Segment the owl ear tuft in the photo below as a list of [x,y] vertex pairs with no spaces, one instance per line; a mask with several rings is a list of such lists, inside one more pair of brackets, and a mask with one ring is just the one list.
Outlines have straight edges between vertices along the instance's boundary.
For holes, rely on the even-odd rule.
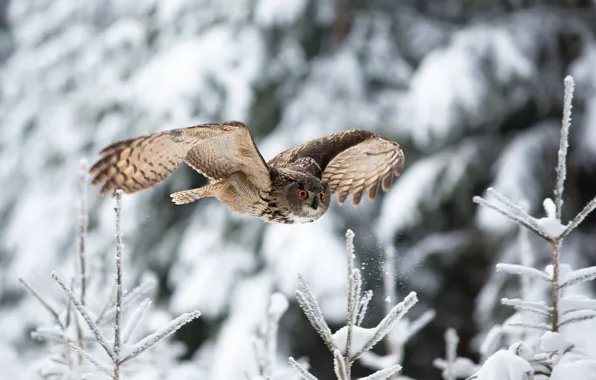
[[279,174],[278,170],[270,166],[269,167],[269,176],[271,181],[272,181],[276,180]]

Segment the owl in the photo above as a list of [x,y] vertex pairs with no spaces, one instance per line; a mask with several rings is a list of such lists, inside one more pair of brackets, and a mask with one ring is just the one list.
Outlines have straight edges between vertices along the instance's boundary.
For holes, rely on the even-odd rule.
[[187,204],[206,197],[215,197],[235,212],[260,218],[268,222],[285,223],[307,223],[317,220],[328,210],[332,196],[337,194],[337,201],[341,206],[351,193],[353,205],[359,205],[364,192],[368,192],[368,199],[374,200],[380,186],[385,192],[389,189],[394,177],[399,175],[404,165],[404,154],[397,143],[365,130],[348,130],[312,140],[280,153],[269,161],[265,161],[256,146],[247,125],[237,121],[205,124],[147,135],[114,143],[101,151],[99,160],[91,167],[92,184],[101,186],[101,195],[119,189],[129,194],[152,187],[164,180],[184,161],[196,171],[210,179],[208,185],[171,194],[173,202],[178,205]]

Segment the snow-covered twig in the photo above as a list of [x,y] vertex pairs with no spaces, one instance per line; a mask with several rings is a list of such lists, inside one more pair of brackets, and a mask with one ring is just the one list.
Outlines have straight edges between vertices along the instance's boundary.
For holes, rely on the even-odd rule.
[[106,366],[102,364],[92,355],[88,352],[84,350],[80,347],[70,343],[69,346],[70,348],[80,354],[98,369],[103,373],[107,375],[111,378],[114,378],[113,375],[110,370]]
[[345,235],[346,237],[347,274],[348,284],[348,295],[347,318],[346,324],[347,326],[347,337],[344,355],[349,358],[352,338],[352,330],[355,323],[354,322],[357,317],[358,312],[357,308],[359,305],[357,299],[359,295],[361,286],[361,279],[359,275],[359,271],[354,271],[353,259],[354,255],[354,248],[353,246],[354,232],[348,229]]
[[459,378],[467,378],[475,373],[479,367],[469,359],[463,358],[457,356],[457,350],[459,342],[459,337],[455,329],[449,327],[445,332],[444,336],[445,342],[445,359],[438,358],[433,361],[433,365],[442,371],[442,377],[446,380],[455,380]]
[[511,306],[518,310],[531,312],[545,316],[550,316],[551,308],[541,301],[535,302],[526,301],[522,299],[514,299],[502,298],[500,302],[504,305]]
[[[346,359],[339,349],[335,349],[333,353],[334,357],[334,371],[338,380],[350,380],[350,374],[349,376],[350,368],[350,363],[346,363]],[[346,340],[350,341],[351,335],[350,334],[350,338],[346,339]]]
[[292,357],[289,357],[289,362],[296,370],[301,376],[303,380],[317,380],[317,378],[308,372],[309,371],[305,368]]
[[496,265],[496,271],[504,271],[513,274],[523,276],[540,280],[547,282],[551,282],[553,280],[545,272],[534,268],[528,267],[522,265],[502,263]]
[[561,220],[563,200],[564,182],[566,178],[566,159],[568,147],[568,141],[569,131],[571,124],[571,120],[572,102],[574,90],[574,81],[571,76],[567,76],[564,80],[564,102],[562,123],[560,143],[558,153],[558,160],[556,172],[557,174],[556,185],[554,193],[556,208],[556,219]]
[[596,318],[596,310],[591,310],[574,310],[569,312],[565,314],[565,319],[559,323],[557,327],[559,328],[567,324],[579,322],[587,320]]
[[454,328],[448,328],[445,333],[445,338],[446,356],[447,366],[443,374],[444,380],[456,380],[454,367],[457,356],[457,349],[459,342],[459,338]]
[[52,316],[58,325],[63,329],[64,329],[63,323],[60,319],[59,315],[55,308],[50,305],[39,293],[29,282],[22,278],[19,278],[19,281],[26,290],[35,298],[39,301],[42,305]]
[[519,327],[533,329],[544,331],[548,331],[551,330],[551,326],[547,324],[543,323],[533,323],[515,322],[511,322],[513,323],[508,323],[507,326],[515,327]]
[[582,209],[566,227],[564,231],[561,236],[561,238],[565,237],[579,225],[590,213],[596,209],[596,196]]
[[[133,290],[123,294],[121,304],[124,309],[130,306],[139,302],[143,299],[147,297],[147,295],[153,291],[156,285],[153,280],[149,280],[142,283],[134,288]],[[110,320],[115,316],[116,310],[115,304],[108,303],[102,312],[96,320],[96,324],[100,324]],[[115,293],[116,287],[114,287],[114,291],[110,294],[111,298],[115,298]]]
[[415,292],[410,292],[404,299],[403,301],[393,307],[388,315],[385,316],[375,329],[373,336],[364,346],[361,352],[355,354],[352,358],[353,361],[361,355],[361,353],[369,350],[387,335],[387,334],[395,324],[398,321],[403,317],[408,310],[416,304],[418,300]]
[[301,290],[295,292],[297,301],[313,327],[314,327],[330,350],[333,350],[333,345],[331,339],[331,331],[324,319],[317,300],[307,284],[301,275],[299,275],[299,285]]
[[567,275],[562,279],[562,283],[560,283],[559,288],[562,289],[582,282],[589,281],[596,279],[596,266],[591,266],[593,267],[584,268],[574,271]]
[[138,325],[140,321],[141,321],[151,305],[151,299],[145,299],[135,310],[131,316],[130,316],[122,334],[122,342],[126,344],[129,340],[132,333]]
[[178,317],[161,329],[149,335],[131,347],[129,352],[120,360],[122,364],[129,361],[148,349],[152,347],[161,340],[170,335],[189,322],[199,317],[201,313],[197,310],[192,312],[183,314]]
[[288,308],[289,304],[287,299],[282,293],[275,293],[271,295],[267,313],[267,321],[261,326],[259,334],[257,338],[254,342],[255,355],[259,372],[259,379],[266,378],[273,378],[275,371],[276,354],[277,350],[277,334],[279,327],[279,321]]
[[396,364],[391,367],[384,369],[378,371],[370,375],[363,378],[358,379],[360,380],[382,380],[389,379],[393,376],[397,374],[402,369],[402,365]]
[[368,306],[369,303],[372,298],[373,294],[372,290],[367,290],[361,298],[360,301],[358,308],[358,315],[356,323],[357,326],[360,326],[362,323],[366,314]]
[[496,199],[488,200],[478,196],[473,197],[474,202],[494,210],[500,213],[548,240],[551,240],[551,237],[537,221],[537,220],[528,214],[521,206],[517,205],[504,195],[490,186],[487,190],[487,195],[494,197]]
[[116,235],[116,309],[114,327],[114,344],[113,348],[114,356],[114,374],[113,376],[115,380],[119,380],[120,364],[121,334],[120,336],[122,305],[122,248],[121,215],[122,190],[116,190],[116,204],[114,209],[115,213]]
[[79,183],[81,195],[79,203],[78,226],[77,249],[80,289],[80,296],[81,304],[85,305],[87,283],[86,262],[86,240],[88,223],[87,208],[88,164],[86,159],[81,159],[80,164]]
[[56,271],[53,271],[51,274],[52,278],[58,283],[68,296],[71,302],[75,307],[81,315],[85,321],[92,332],[97,341],[112,360],[114,359],[114,355],[112,351],[109,347],[106,340],[97,325],[94,321],[87,309],[82,305],[73,292],[65,283],[63,279],[58,275]]

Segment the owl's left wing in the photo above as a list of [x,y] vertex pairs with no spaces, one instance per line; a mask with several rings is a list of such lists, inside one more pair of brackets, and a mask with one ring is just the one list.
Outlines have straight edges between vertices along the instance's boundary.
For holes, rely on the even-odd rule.
[[132,193],[155,186],[171,174],[183,161],[202,174],[214,180],[220,180],[238,173],[242,173],[255,188],[266,191],[270,188],[269,168],[257,148],[247,126],[240,122],[230,121],[221,123],[204,124],[152,134],[118,142],[107,147],[100,152],[100,158],[89,171],[93,176],[92,185],[101,185],[100,193],[105,194],[113,190],[121,189],[127,193]]
[[274,166],[293,161],[303,157],[310,157],[316,161],[322,170],[322,180],[327,183],[332,194],[338,193],[337,201],[341,205],[351,193],[353,205],[359,205],[364,192],[368,192],[368,198],[371,200],[375,199],[379,186],[385,191],[389,189],[394,177],[400,174],[405,161],[403,152],[397,143],[365,130],[348,130],[310,141],[281,153],[269,161],[269,165]]

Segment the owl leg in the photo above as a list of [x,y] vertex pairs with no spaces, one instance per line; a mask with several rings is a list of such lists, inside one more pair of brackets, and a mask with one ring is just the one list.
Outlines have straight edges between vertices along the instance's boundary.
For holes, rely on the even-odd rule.
[[225,185],[221,183],[213,183],[200,188],[197,188],[179,192],[174,193],[170,195],[172,200],[175,204],[180,205],[191,203],[202,198],[209,197],[213,197],[218,195],[221,190]]

